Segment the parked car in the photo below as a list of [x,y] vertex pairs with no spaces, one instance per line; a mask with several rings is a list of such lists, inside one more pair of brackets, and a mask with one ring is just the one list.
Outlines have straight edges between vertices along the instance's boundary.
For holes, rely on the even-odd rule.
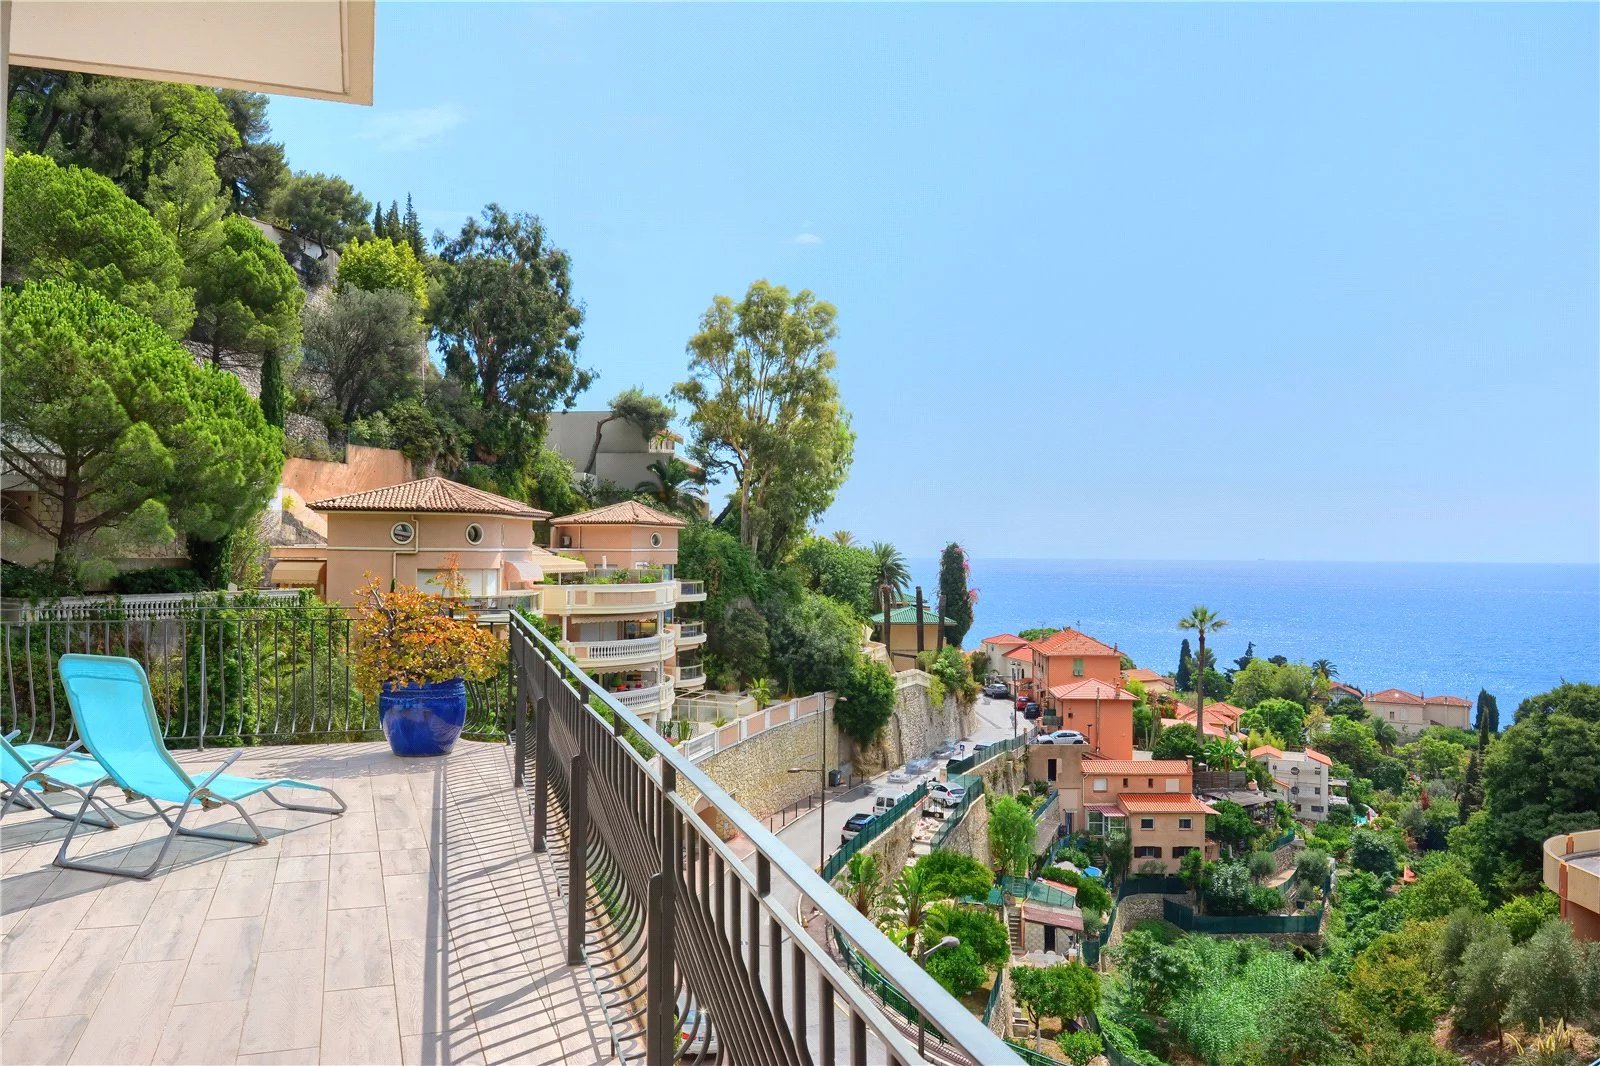
[[863,812],[852,815],[844,825],[841,836],[841,843],[847,843],[862,831],[872,822],[874,814]]
[[946,760],[952,757],[956,754],[956,747],[953,741],[946,740],[940,747],[930,754],[930,758],[936,760]]
[[886,793],[875,796],[872,814],[875,816],[890,810],[905,798],[903,793]]
[[1028,705],[1035,702],[1025,696],[1017,696],[1014,703],[1015,710],[1020,711],[1024,711]]
[[1051,733],[1041,735],[1036,742],[1043,744],[1056,744],[1079,745],[1087,743],[1087,738],[1079,731],[1062,729]]
[[928,795],[932,801],[948,807],[958,806],[965,799],[966,791],[964,787],[949,784],[942,782],[937,782],[929,786]]
[[1023,709],[1023,715],[1026,720],[1035,720],[1041,717],[1042,711],[1036,702],[1029,700]]
[[1011,697],[1011,693],[1007,685],[1002,682],[992,682],[984,687],[983,692],[984,695],[991,698],[1003,699]]
[[699,1056],[703,1054],[708,1058],[715,1058],[718,1052],[718,1043],[710,1022],[709,1013],[689,1005],[686,997],[680,999],[677,1007],[680,1045],[679,1057]]

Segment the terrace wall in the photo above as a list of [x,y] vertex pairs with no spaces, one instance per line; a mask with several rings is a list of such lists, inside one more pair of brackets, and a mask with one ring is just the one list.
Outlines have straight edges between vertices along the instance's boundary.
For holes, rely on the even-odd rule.
[[871,776],[932,752],[946,741],[968,735],[976,728],[975,704],[959,704],[953,696],[947,696],[942,705],[934,707],[929,699],[928,676],[918,671],[905,671],[897,675],[896,707],[880,739],[857,754],[856,772],[864,776]]
[[987,830],[989,819],[988,805],[989,795],[987,791],[970,804],[958,824],[942,844],[943,849],[965,854],[986,865],[990,865],[990,854]]

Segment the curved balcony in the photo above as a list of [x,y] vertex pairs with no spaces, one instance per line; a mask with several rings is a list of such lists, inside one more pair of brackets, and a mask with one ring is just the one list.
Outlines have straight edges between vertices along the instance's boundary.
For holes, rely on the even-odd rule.
[[678,580],[678,602],[702,602],[707,598],[705,582],[696,580]]
[[652,686],[611,693],[614,698],[624,706],[641,715],[653,714],[670,710],[676,699],[674,686],[670,684],[660,684]]
[[685,648],[701,646],[705,643],[707,636],[703,622],[691,622],[677,623],[672,626],[677,648]]
[[669,581],[648,584],[606,584],[544,585],[543,608],[545,613],[562,615],[647,614],[672,608],[677,599],[677,583]]
[[677,691],[684,691],[702,688],[705,683],[705,672],[703,666],[695,664],[677,666],[673,672],[673,680]]
[[587,642],[564,642],[566,653],[584,670],[606,670],[631,665],[657,663],[674,655],[676,646],[673,633],[669,632],[662,635],[631,639]]

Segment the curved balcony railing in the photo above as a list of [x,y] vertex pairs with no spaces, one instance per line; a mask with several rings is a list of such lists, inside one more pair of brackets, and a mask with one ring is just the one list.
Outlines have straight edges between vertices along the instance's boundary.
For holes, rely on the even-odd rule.
[[648,584],[633,584],[545,585],[542,607],[546,613],[567,614],[624,614],[632,612],[648,613],[672,607],[677,599],[677,584],[667,581]]
[[585,642],[566,642],[564,646],[571,657],[585,669],[660,661],[673,656],[676,646],[674,635],[669,632],[661,635],[621,640]]
[[[646,692],[605,694],[534,627],[515,617],[510,644],[516,667],[516,776],[520,782],[532,755],[531,838],[534,851],[552,850],[561,869],[567,962],[605,971],[600,986],[619,1059],[668,1063],[676,1058],[685,1004],[693,1006],[728,1062],[911,1063],[928,1061],[917,1049],[915,1030],[896,1023],[795,916],[802,898],[819,912],[818,938],[831,928],[913,1009],[944,1035],[943,1051],[977,1064],[1021,1064],[1018,1056],[792,851],[628,705]],[[736,834],[747,847],[737,854],[722,837]],[[610,722],[590,706],[604,702]]]
[[685,622],[674,624],[677,647],[691,647],[698,646],[704,643],[707,637],[703,622]]
[[674,687],[669,684],[659,684],[651,686],[612,693],[611,697],[623,706],[632,710],[645,713],[652,713],[665,706],[670,707],[674,699]]
[[706,599],[706,590],[704,581],[694,580],[678,580],[679,600],[683,602],[698,602]]
[[675,684],[678,689],[690,689],[703,687],[705,683],[705,672],[703,667],[697,663],[690,665],[681,665],[676,668],[673,675]]

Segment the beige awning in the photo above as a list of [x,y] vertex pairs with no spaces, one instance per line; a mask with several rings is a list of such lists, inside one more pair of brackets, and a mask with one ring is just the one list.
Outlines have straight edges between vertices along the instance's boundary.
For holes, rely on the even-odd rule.
[[582,561],[553,553],[534,546],[531,553],[534,561],[546,575],[556,574],[585,573],[588,569],[587,565]]
[[10,6],[10,64],[260,91],[365,104],[373,102],[374,0],[263,0],[259,3],[222,0],[85,2],[69,0],[18,0]]
[[326,564],[320,561],[284,560],[276,563],[272,570],[271,580],[275,586],[320,586],[324,569]]
[[517,585],[527,586],[543,583],[543,572],[540,565],[531,560],[519,559],[508,559],[503,561],[502,576],[508,586]]

